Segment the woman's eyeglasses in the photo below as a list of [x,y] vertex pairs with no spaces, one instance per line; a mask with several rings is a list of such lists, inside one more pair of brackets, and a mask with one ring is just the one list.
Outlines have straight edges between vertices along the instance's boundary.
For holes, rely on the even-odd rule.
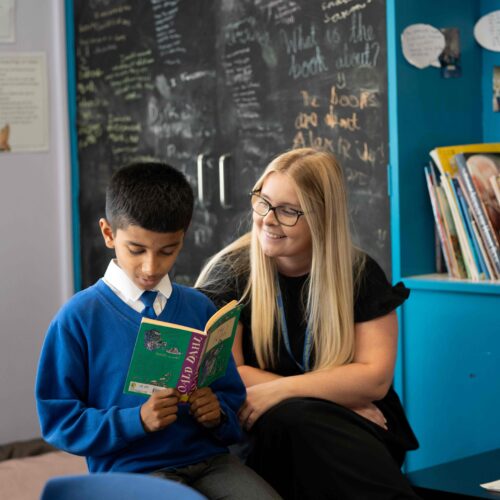
[[276,206],[272,206],[266,199],[262,197],[256,192],[251,192],[251,202],[253,211],[264,218],[270,211],[273,211],[276,219],[281,225],[291,227],[297,224],[300,216],[304,215],[304,212],[294,209],[284,205]]

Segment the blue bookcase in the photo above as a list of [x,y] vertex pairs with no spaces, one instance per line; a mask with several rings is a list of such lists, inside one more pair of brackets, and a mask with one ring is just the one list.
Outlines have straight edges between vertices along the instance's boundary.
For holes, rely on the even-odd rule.
[[[401,336],[395,386],[401,395],[409,418],[420,441],[420,449],[407,455],[406,470],[416,470],[500,447],[500,283],[457,281],[434,273],[435,265],[434,223],[423,172],[430,150],[437,146],[482,142],[500,142],[500,114],[492,111],[492,66],[500,66],[500,53],[484,50],[474,40],[473,27],[483,14],[500,9],[500,0],[387,0],[390,176],[393,279],[403,281],[411,290],[411,297],[401,309],[400,318]],[[409,24],[426,23],[438,28],[457,27],[460,33],[462,77],[450,79],[442,78],[439,69],[431,67],[419,70],[404,59],[401,47],[401,33]]]

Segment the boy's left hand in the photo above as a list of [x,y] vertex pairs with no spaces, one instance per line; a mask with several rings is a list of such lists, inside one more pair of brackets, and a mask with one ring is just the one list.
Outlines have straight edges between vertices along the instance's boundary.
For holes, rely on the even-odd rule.
[[212,428],[218,426],[221,422],[221,408],[217,397],[213,392],[210,387],[203,387],[195,390],[190,396],[188,401],[190,405],[190,412],[201,425],[207,428]]

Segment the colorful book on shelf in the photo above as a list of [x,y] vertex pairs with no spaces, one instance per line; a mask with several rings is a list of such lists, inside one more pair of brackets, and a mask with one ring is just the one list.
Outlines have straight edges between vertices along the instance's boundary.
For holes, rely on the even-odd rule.
[[445,192],[436,174],[437,168],[431,159],[428,167],[435,193],[438,207],[443,225],[445,235],[448,243],[451,271],[452,277],[462,279],[468,277],[467,272],[462,251],[460,244],[456,227]]
[[456,197],[451,176],[446,173],[441,175],[441,184],[445,193],[457,233],[460,247],[466,269],[467,277],[475,281],[480,280],[480,275],[473,257],[472,252],[466,232],[464,222],[458,206],[458,201]]
[[498,155],[498,164],[494,160],[494,155],[470,155],[459,154],[455,155],[455,160],[460,178],[462,181],[467,198],[489,258],[492,264],[496,279],[500,277],[500,246],[499,242],[500,220],[500,208],[495,207],[497,204],[493,190],[488,182],[481,178],[482,174],[484,170],[493,170],[497,169],[500,174],[500,152]]
[[496,198],[498,207],[500,208],[500,174],[496,174],[489,177],[489,181],[491,185]]
[[464,196],[461,185],[459,183],[459,179],[452,179],[453,185],[458,202],[458,206],[461,213],[472,254],[474,260],[479,273],[480,279],[490,279],[485,265],[483,256],[475,235],[472,225],[473,216],[470,212],[469,205]]
[[452,250],[450,247],[451,243],[445,229],[444,223],[438,203],[435,187],[430,171],[429,167],[424,167],[424,170],[430,198],[432,210],[443,256],[449,276],[453,276],[452,260],[451,255]]
[[466,189],[462,178],[460,175],[453,180],[460,186],[460,200],[463,211],[467,213],[468,217],[467,219],[469,232],[473,235],[473,240],[476,249],[479,253],[479,259],[486,279],[494,279],[496,275],[492,267],[490,258],[484,244],[473,213],[471,201],[469,197],[467,189]]
[[217,311],[208,321],[203,331],[185,326],[147,318],[143,318],[139,329],[124,388],[124,393],[150,395],[155,391],[165,388],[177,388],[181,394],[181,401],[186,401],[191,393],[198,387],[205,387],[225,374],[229,360],[239,317],[242,307],[237,301],[233,300]]
[[467,274],[456,228],[446,196],[443,187],[436,182],[435,183],[435,189],[439,207],[441,212],[445,230],[446,233],[450,242],[450,247],[452,251],[450,252],[453,277],[458,278],[466,278]]
[[468,144],[448,146],[437,147],[430,151],[430,155],[441,174],[446,173],[450,174],[453,178],[457,173],[458,169],[454,158],[456,154],[472,154],[495,153],[500,154],[500,143],[480,143],[476,144]]
[[459,242],[458,237],[446,196],[442,187],[439,182],[436,172],[437,168],[431,159],[429,163],[429,169],[434,187],[440,213],[441,213],[444,229],[449,243],[450,253],[450,262],[452,270],[452,276],[456,278],[466,278],[467,275]]
[[[449,275],[453,277],[452,262],[446,262],[441,243],[441,238],[438,228],[435,223],[434,233],[435,237],[435,267],[437,273],[442,273],[448,271]],[[442,214],[440,213],[436,190],[438,183],[435,172],[435,167],[432,160],[430,160],[428,166],[424,167],[430,175],[430,183],[426,180],[428,187],[432,187],[432,191],[437,205],[437,211],[440,216],[444,232],[448,242],[448,246],[451,245],[448,235],[444,226],[444,222],[442,219]],[[431,200],[431,207],[432,205],[432,198]],[[450,267],[447,267],[449,263]],[[447,269],[443,269],[444,266]]]
[[488,279],[495,279],[496,274],[491,261],[488,254],[483,241],[481,237],[479,229],[476,222],[472,216],[472,227],[479,247],[483,256],[485,266],[487,270],[485,274]]

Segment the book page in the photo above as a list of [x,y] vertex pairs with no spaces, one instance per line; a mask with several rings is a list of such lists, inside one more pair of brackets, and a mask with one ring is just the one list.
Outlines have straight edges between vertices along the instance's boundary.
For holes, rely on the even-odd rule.
[[233,317],[230,320],[223,323],[219,326],[213,329],[210,334],[208,341],[206,350],[209,350],[216,345],[225,340],[231,337],[233,330],[235,321],[238,319]]
[[236,307],[238,303],[236,300],[232,300],[213,314],[213,315],[207,322],[205,330],[207,332],[211,330],[212,326],[215,323],[223,316],[229,311]]
[[152,325],[156,325],[164,327],[167,327],[175,329],[179,329],[191,332],[199,333],[205,335],[206,333],[200,330],[190,327],[178,324],[166,322],[158,320],[147,318],[147,322]]
[[207,344],[199,372],[199,387],[208,385],[213,381],[225,374],[230,356],[233,343],[242,306],[233,301],[232,303],[228,304],[229,308],[224,307],[225,313],[212,323],[210,328],[207,333],[208,337]]

